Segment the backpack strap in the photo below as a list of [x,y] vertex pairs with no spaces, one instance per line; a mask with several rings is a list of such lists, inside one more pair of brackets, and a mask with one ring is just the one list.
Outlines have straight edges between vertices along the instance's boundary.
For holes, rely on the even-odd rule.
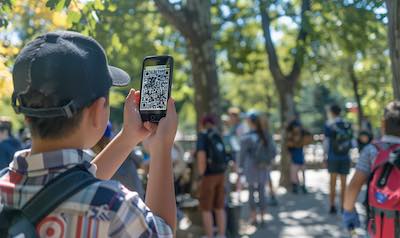
[[91,184],[100,181],[91,174],[87,169],[83,163],[70,169],[62,173],[48,183],[25,204],[21,210],[28,220],[32,222],[32,224],[36,225],[62,203],[77,193]]

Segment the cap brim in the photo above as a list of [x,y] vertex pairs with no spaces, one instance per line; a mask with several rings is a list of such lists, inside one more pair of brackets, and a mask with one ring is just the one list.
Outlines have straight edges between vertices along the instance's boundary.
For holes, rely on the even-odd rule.
[[131,80],[130,76],[124,71],[123,70],[113,66],[108,66],[112,80],[113,87],[114,86],[125,86],[129,84]]

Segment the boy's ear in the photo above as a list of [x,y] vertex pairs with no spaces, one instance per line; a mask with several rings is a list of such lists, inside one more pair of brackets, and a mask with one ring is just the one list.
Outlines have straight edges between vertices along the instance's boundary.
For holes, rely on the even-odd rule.
[[97,99],[89,106],[88,110],[90,120],[93,126],[97,128],[98,127],[102,127],[102,123],[103,119],[102,118],[104,115],[104,110],[106,110],[106,99],[105,97],[101,97]]

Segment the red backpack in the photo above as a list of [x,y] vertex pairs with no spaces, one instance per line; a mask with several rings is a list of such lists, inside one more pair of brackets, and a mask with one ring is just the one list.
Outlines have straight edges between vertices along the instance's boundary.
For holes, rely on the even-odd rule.
[[368,226],[368,230],[371,236],[375,238],[400,238],[400,144],[391,145],[389,148],[385,148],[380,144],[374,144],[378,150],[378,154],[372,167],[372,171],[368,182],[367,197],[366,203],[367,207]]

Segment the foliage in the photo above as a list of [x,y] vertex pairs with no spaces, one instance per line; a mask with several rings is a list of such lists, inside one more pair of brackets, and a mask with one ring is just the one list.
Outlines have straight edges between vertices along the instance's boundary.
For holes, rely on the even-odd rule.
[[[175,59],[173,92],[180,114],[182,131],[193,131],[195,127],[195,119],[193,84],[190,74],[191,69],[186,50],[186,43],[181,34],[163,20],[152,1],[124,0],[92,0],[88,1],[68,0],[2,0],[0,4],[0,26],[4,26],[0,32],[0,114],[13,115],[8,99],[11,92],[10,69],[19,48],[34,36],[51,30],[62,29],[72,29],[94,37],[105,47],[110,63],[126,70],[133,78],[132,86],[138,89],[143,56],[157,54],[171,54]],[[375,126],[379,126],[382,105],[392,99],[389,62],[384,9],[382,1],[363,0],[349,1],[332,1],[314,0],[307,24],[310,35],[309,44],[306,48],[306,56],[300,82],[297,86],[296,103],[305,123],[318,133],[325,118],[324,111],[325,105],[334,101],[343,104],[355,101],[345,66],[349,59],[354,60],[355,72],[360,81],[359,89],[366,114],[371,118]],[[248,0],[233,1],[229,0],[212,0],[212,18],[222,99],[221,105],[225,110],[231,105],[239,106],[244,112],[253,109],[269,114],[275,128],[279,127],[278,95],[268,68],[260,17],[257,8],[256,1]],[[272,18],[272,35],[283,72],[288,73],[292,64],[299,23],[298,16],[300,1],[271,0],[270,14]],[[111,96],[112,120],[118,124],[122,121],[122,105],[128,88],[113,89]],[[22,119],[14,116],[15,120],[22,124]]]

